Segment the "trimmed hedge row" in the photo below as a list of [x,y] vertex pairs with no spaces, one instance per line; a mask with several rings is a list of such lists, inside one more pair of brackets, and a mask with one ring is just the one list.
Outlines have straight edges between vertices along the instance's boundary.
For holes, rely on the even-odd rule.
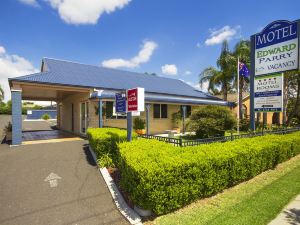
[[300,153],[300,132],[284,135],[269,135],[262,137],[240,139],[232,142],[220,143],[181,148],[165,143],[154,140],[140,139],[130,143],[126,142],[119,144],[120,158],[120,162],[118,166],[122,173],[121,180],[121,185],[129,194],[131,200],[136,204],[145,209],[152,209],[157,215],[166,213],[181,207],[197,199],[207,197],[212,195],[238,183],[249,179],[257,175],[266,170],[274,168],[279,164]]
[[[87,133],[88,138],[90,146],[92,147],[97,156],[98,164],[102,167],[114,166],[117,163],[118,157],[117,143],[121,143],[122,142],[127,141],[127,131],[125,130],[121,130],[117,128],[88,128]],[[136,139],[137,135],[133,133],[132,136],[133,139]]]

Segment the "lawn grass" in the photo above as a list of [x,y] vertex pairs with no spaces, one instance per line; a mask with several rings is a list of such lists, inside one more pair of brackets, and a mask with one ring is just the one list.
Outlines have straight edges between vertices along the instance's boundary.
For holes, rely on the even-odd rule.
[[300,154],[287,162],[281,164],[274,170],[267,171],[248,181],[227,190],[215,196],[206,199],[200,200],[184,208],[163,216],[157,218],[153,221],[146,222],[146,224],[165,224],[204,225],[267,225],[296,195],[300,194]]

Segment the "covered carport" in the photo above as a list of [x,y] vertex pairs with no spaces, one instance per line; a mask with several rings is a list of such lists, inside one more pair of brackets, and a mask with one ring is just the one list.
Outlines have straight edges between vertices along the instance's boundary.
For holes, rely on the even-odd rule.
[[[71,133],[60,130],[60,122],[61,124],[60,111],[59,106],[61,102],[69,96],[74,95],[80,93],[84,93],[89,94],[90,90],[86,88],[80,88],[64,86],[54,85],[50,85],[38,83],[26,82],[21,82],[15,79],[10,79],[9,81],[11,89],[12,111],[12,145],[19,145],[24,142],[39,140],[59,139],[79,137]],[[53,101],[57,103],[57,120],[56,129],[51,129],[43,128],[48,125],[40,124],[33,124],[34,122],[29,125],[30,129],[29,130],[27,126],[24,130],[24,121],[22,121],[22,100],[39,101]],[[73,120],[72,116],[69,118],[63,118],[66,120],[68,119]],[[49,128],[51,125],[49,123]]]

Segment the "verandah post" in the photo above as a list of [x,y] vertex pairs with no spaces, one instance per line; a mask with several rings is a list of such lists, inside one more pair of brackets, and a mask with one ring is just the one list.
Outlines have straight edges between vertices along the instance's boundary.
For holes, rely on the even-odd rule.
[[132,141],[132,112],[127,112],[127,141],[130,141],[128,142]]
[[11,89],[12,109],[12,145],[18,145],[22,144],[22,90],[20,89]]
[[103,118],[102,113],[103,115],[102,108],[102,99],[99,99],[98,105],[99,109],[99,114],[98,112],[99,116],[99,128],[103,128]]
[[150,131],[149,128],[150,130],[149,122],[150,118],[149,120],[150,114],[150,110],[151,104],[147,103],[146,106],[146,134],[149,135],[150,135]]

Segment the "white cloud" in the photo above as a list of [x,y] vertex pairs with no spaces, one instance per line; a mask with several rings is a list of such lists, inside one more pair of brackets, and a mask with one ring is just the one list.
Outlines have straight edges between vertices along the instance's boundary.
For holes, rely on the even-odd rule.
[[132,58],[128,60],[120,58],[114,59],[105,60],[102,62],[102,66],[110,68],[118,68],[123,67],[130,68],[135,68],[139,66],[140,64],[145,63],[149,61],[154,51],[158,46],[157,43],[156,43],[152,41],[144,41],[143,46],[142,44],[141,49],[137,55]]
[[219,44],[223,42],[225,40],[230,40],[238,34],[240,30],[240,26],[233,27],[233,28],[227,25],[222,28],[218,30],[212,29],[209,30],[210,33],[210,37],[205,41],[205,45],[209,45],[207,46]]
[[21,3],[32,6],[37,7],[39,6],[38,2],[35,0],[19,0]]
[[4,47],[2,46],[0,46],[0,55],[6,54],[5,53],[6,51]]
[[163,74],[170,75],[177,75],[178,72],[177,67],[177,66],[173,64],[166,64],[160,68],[162,69],[161,70]]
[[201,48],[202,47],[201,43],[197,42],[196,45],[197,48]]
[[190,81],[186,81],[182,79],[179,79],[191,86],[196,89],[204,92],[208,92],[208,84],[209,84],[208,82],[204,82],[202,86],[202,88],[199,83],[195,83]]
[[44,0],[49,2],[52,7],[57,10],[61,19],[67,23],[72,24],[96,24],[101,16],[101,15],[105,13],[109,14],[113,12],[118,9],[121,9],[128,4],[132,0]]
[[192,72],[188,70],[186,70],[184,74],[187,75],[193,74],[192,73]]
[[10,97],[10,91],[8,83],[8,78],[18,76],[25,75],[37,72],[39,71],[33,66],[31,62],[24,58],[20,56],[12,54],[12,55],[6,53],[4,46],[0,46],[0,84],[3,89],[4,89],[5,95],[5,101],[6,101],[11,98]]

